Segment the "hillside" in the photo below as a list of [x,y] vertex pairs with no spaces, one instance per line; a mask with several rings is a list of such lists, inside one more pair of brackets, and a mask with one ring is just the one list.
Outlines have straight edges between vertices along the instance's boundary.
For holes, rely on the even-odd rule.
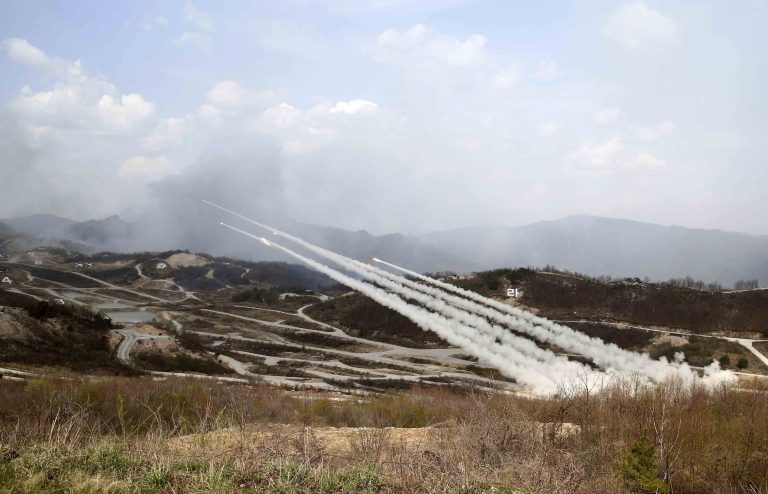
[[6,224],[2,222],[0,222],[0,239],[5,239],[3,238],[9,237],[17,233],[15,231],[13,228]]
[[586,319],[606,321],[619,321],[646,326],[661,326],[681,329],[698,334],[735,332],[768,334],[768,290],[761,290],[713,292],[681,287],[666,283],[643,282],[637,279],[627,279],[612,281],[602,281],[576,274],[551,273],[526,269],[503,269],[477,273],[474,277],[456,282],[461,286],[482,293],[503,297],[505,287],[518,287],[523,294],[516,302],[535,309],[540,314],[552,319]]
[[133,229],[131,224],[123,220],[117,216],[113,216],[100,220],[92,220],[76,223],[68,227],[65,233],[68,239],[96,246],[114,246],[126,240],[132,233]]
[[7,224],[19,233],[40,240],[54,240],[76,242],[85,245],[89,245],[93,248],[103,247],[123,241],[131,234],[131,225],[115,215],[101,220],[77,221],[51,214],[34,214],[29,216],[3,220]]
[[7,224],[13,227],[16,231],[30,236],[42,238],[61,237],[64,235],[68,228],[78,222],[52,214],[34,214],[28,216],[17,218],[2,220]]
[[135,372],[114,360],[108,340],[107,332],[111,327],[110,320],[76,306],[59,306],[41,302],[29,305],[23,297],[19,300],[7,299],[0,291],[0,304],[26,305],[26,309],[16,309],[8,307],[0,307],[0,362],[35,366],[56,367],[82,372],[118,374],[135,374]]

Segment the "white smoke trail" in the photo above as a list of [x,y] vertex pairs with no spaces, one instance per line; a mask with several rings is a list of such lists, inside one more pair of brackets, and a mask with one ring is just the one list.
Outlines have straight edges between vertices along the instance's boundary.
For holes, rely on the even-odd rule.
[[415,301],[434,311],[478,330],[480,336],[485,337],[487,341],[494,342],[498,340],[500,344],[497,350],[509,358],[518,358],[519,353],[538,361],[535,366],[536,371],[547,375],[557,382],[566,380],[576,375],[590,375],[594,373],[591,369],[577,362],[571,361],[548,350],[540,348],[532,340],[517,336],[500,326],[490,324],[486,319],[460,309],[448,304],[436,297],[411,289],[346,260],[343,256],[326,256],[341,266],[366,278],[402,296]]
[[[446,297],[460,303],[468,301],[416,283],[388,272],[332,252],[234,212],[205,201],[205,202],[237,216],[249,222],[285,237],[322,256],[396,293],[416,301],[432,310],[478,330],[478,337],[485,337],[488,344],[493,346],[495,352],[545,375],[556,382],[563,382],[579,375],[587,378],[598,377],[592,369],[578,362],[571,361],[548,350],[540,348],[531,340],[517,336],[500,326],[490,324],[485,318],[487,314],[476,315],[447,304],[441,299]],[[535,332],[537,328],[531,326],[527,331]],[[521,362],[521,354],[530,358]]]
[[475,356],[482,362],[492,366],[521,383],[531,386],[535,391],[543,393],[554,393],[559,385],[547,376],[534,372],[514,361],[510,362],[473,339],[472,331],[458,322],[407,303],[401,297],[359,280],[353,278],[280,245],[226,224],[222,225],[244,235],[258,240],[285,253],[312,268],[347,286],[360,292],[377,302],[403,315],[423,329],[433,331],[449,343],[457,346]]
[[[463,307],[518,329],[514,322],[518,318],[537,328],[542,328],[549,331],[525,331],[537,339],[551,343],[567,350],[583,355],[608,371],[635,372],[658,381],[675,374],[692,381],[696,376],[695,372],[684,362],[669,363],[666,359],[656,360],[650,358],[647,354],[627,351],[612,343],[606,343],[601,338],[591,337],[566,326],[555,323],[518,308],[461,288],[379,259],[374,257],[375,261],[446,290],[459,294],[488,306],[463,304]],[[724,381],[735,379],[735,375],[730,371],[720,370],[718,362],[704,368],[705,381],[714,384]]]

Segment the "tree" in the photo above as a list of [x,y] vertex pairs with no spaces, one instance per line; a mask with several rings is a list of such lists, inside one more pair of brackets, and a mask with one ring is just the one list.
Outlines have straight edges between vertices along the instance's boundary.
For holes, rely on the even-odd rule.
[[669,488],[660,477],[658,473],[658,465],[656,460],[654,447],[644,439],[633,444],[620,469],[621,474],[627,487],[631,492],[639,494],[662,493],[669,493]]
[[755,289],[759,287],[759,281],[755,279],[751,280],[739,280],[735,282],[734,287],[735,290],[742,290]]
[[730,358],[728,354],[726,354],[719,358],[720,368],[725,368],[729,367],[731,363]]
[[740,369],[745,369],[748,367],[749,363],[748,359],[744,358],[746,357],[741,357],[737,362],[737,367]]

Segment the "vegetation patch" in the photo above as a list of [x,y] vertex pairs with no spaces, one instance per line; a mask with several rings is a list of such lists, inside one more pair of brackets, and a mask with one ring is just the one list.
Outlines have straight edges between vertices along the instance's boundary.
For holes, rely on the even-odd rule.
[[110,320],[91,310],[77,306],[52,304],[45,302],[39,302],[22,311],[17,309],[0,309],[0,317],[3,323],[20,328],[20,332],[0,337],[0,361],[7,363],[15,363],[40,366],[59,367],[80,372],[88,371],[93,372],[119,374],[134,374],[136,372],[116,361],[109,343],[107,333],[112,327]]
[[132,358],[138,366],[143,369],[166,372],[193,372],[205,374],[230,374],[234,372],[228,367],[211,358],[206,358],[194,356],[182,352],[178,352],[170,354],[154,351],[142,351],[136,353]]
[[448,345],[432,332],[424,331],[408,319],[398,313],[375,302],[369,298],[358,294],[354,294],[349,296],[339,297],[314,305],[307,310],[307,314],[313,318],[340,328],[350,335],[371,340],[401,345],[412,348],[442,348]]

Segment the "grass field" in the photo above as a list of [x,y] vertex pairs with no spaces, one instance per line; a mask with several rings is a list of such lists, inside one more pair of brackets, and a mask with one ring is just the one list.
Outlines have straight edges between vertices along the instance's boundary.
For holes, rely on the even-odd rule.
[[657,492],[696,493],[761,493],[768,487],[768,393],[756,382],[750,392],[731,386],[709,389],[670,381],[651,388],[627,379],[602,388],[585,385],[565,390],[556,397],[540,398],[443,389],[413,388],[373,397],[286,391],[265,386],[228,386],[207,382],[114,377],[82,380],[34,380],[26,382],[0,382],[0,492],[220,492],[327,493],[380,492],[637,493],[652,485]]

